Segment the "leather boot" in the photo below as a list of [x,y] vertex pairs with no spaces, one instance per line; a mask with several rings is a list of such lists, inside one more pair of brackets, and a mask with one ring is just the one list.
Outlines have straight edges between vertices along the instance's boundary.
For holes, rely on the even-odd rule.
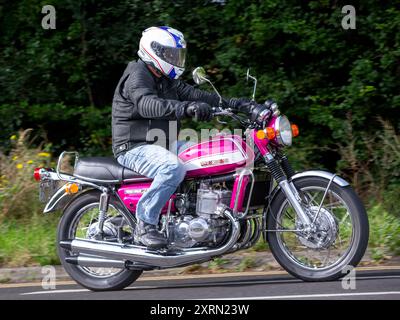
[[161,248],[166,246],[167,244],[167,240],[164,235],[160,232],[158,230],[156,225],[149,224],[139,219],[138,218],[137,228],[136,226],[135,235],[135,240],[150,248]]

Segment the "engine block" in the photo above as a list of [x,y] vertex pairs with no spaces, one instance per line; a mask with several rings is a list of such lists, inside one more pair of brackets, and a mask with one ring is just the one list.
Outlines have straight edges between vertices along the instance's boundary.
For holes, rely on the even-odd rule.
[[217,189],[209,187],[202,185],[197,191],[196,214],[200,216],[207,215],[211,215],[218,214],[218,207],[221,205],[229,205],[231,198],[232,192],[229,190],[221,189]]
[[[187,213],[175,216],[172,223],[169,227],[170,244],[175,247],[189,248],[198,245],[210,245],[218,243],[225,235],[225,227],[227,220],[221,216],[221,209],[229,205],[231,197],[231,191],[219,188],[214,188],[202,185],[197,191],[196,205],[195,212]],[[184,207],[190,207],[189,205]]]

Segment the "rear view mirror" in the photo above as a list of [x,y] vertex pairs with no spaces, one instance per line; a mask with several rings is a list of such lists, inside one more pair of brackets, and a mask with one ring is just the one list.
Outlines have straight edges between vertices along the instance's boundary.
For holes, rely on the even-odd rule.
[[207,77],[205,69],[202,67],[198,67],[193,70],[192,74],[194,82],[199,85],[204,83],[207,82]]

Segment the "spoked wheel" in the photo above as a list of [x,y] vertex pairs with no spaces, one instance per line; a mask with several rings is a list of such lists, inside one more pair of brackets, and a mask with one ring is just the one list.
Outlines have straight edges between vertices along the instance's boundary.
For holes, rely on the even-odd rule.
[[[69,240],[77,238],[90,239],[96,239],[98,233],[99,199],[100,193],[94,192],[88,192],[80,196],[71,203],[65,211],[58,227],[58,244],[63,240]],[[83,286],[94,291],[117,290],[123,289],[134,281],[142,274],[142,270],[128,270],[123,268],[88,267],[71,264],[65,261],[66,258],[76,255],[58,245],[58,251],[61,262],[67,273],[77,282]],[[117,201],[111,198],[106,218],[103,229],[104,232],[102,240],[104,241],[117,242],[121,239],[126,242],[133,238],[134,222],[132,218],[124,212]]]
[[307,230],[300,222],[282,191],[277,194],[271,206],[271,211],[267,219],[268,239],[271,250],[277,261],[291,274],[306,281],[322,281],[336,279],[344,275],[342,271],[347,265],[356,266],[363,257],[368,243],[369,230],[368,219],[363,204],[350,186],[342,187],[333,182],[325,196],[324,196],[328,183],[326,179],[315,177],[306,177],[295,180],[295,185],[304,199],[303,207],[315,226]]

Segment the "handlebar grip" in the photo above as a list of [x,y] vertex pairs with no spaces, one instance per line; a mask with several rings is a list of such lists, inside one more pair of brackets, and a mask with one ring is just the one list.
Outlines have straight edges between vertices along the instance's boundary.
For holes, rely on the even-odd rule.
[[189,105],[186,110],[187,115],[190,117],[196,116],[195,115],[196,109],[197,109],[195,105]]
[[[197,106],[195,105],[190,105],[186,108],[186,112],[187,116],[192,117],[196,116],[197,108]],[[211,116],[216,117],[214,116],[222,115],[226,115],[223,109],[219,107],[213,107],[211,110]]]

